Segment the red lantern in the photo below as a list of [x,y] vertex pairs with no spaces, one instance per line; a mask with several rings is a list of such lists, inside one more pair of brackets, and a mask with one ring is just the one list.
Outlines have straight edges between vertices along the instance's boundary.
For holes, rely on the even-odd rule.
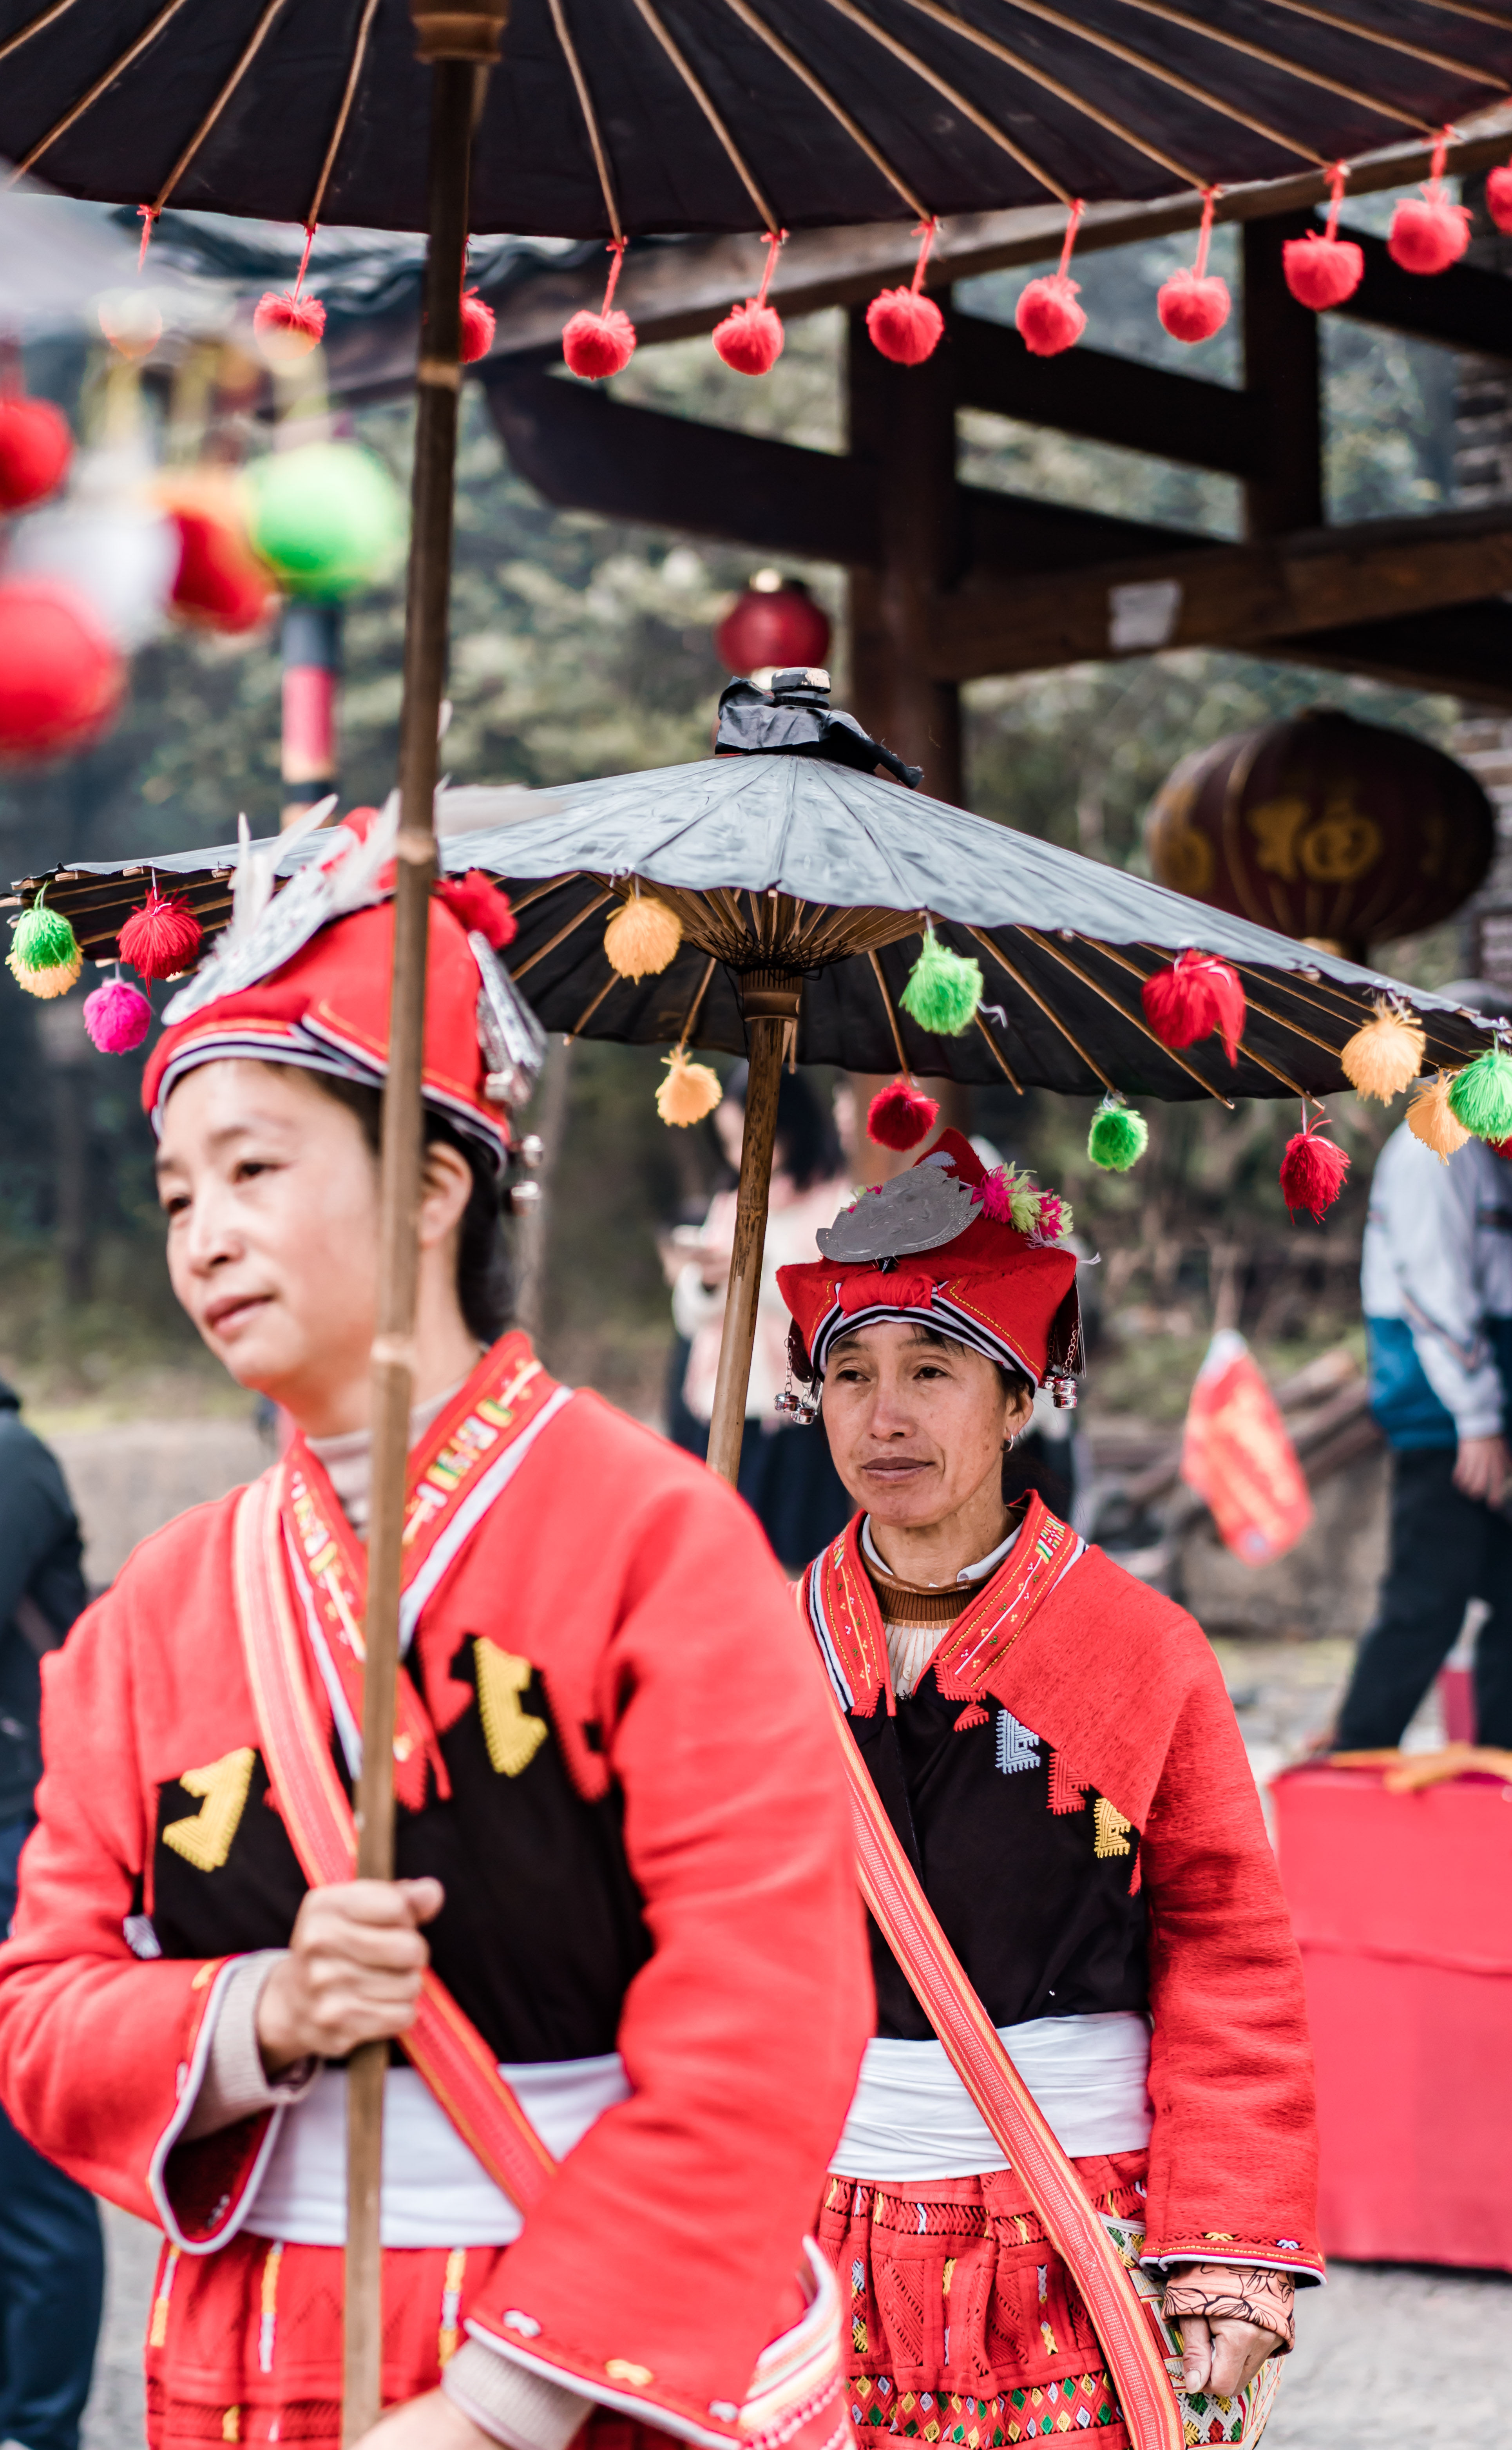
[[831,623],[824,609],[813,601],[805,581],[768,570],[758,573],[714,631],[714,645],[721,661],[731,673],[742,677],[760,670],[824,666],[830,646]]
[[0,756],[17,759],[42,758],[84,748],[103,732],[117,709],[126,682],[126,664],[84,599],[60,583],[16,580],[0,584]]
[[0,512],[20,512],[43,500],[55,491],[68,467],[73,442],[67,419],[51,402],[9,393],[0,395]]
[[1151,807],[1146,832],[1153,874],[1161,884],[1221,909],[1364,960],[1369,945],[1437,925],[1452,915],[1483,880],[1496,838],[1493,809],[1479,784],[1460,764],[1416,736],[1321,707],[1194,752],[1174,768]]
[[181,559],[170,600],[175,612],[190,622],[223,632],[238,633],[252,630],[262,619],[277,591],[266,565],[256,556],[238,524],[202,504],[178,503],[168,507],[181,539]]

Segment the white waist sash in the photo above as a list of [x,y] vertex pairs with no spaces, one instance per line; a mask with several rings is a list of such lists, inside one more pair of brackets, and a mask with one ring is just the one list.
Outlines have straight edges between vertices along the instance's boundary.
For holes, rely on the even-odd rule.
[[[382,2160],[381,2239],[384,2246],[464,2246],[511,2244],[524,2226],[517,2207],[494,2183],[414,2068],[388,2068],[385,2080]],[[291,2243],[342,2246],[346,2230],[346,2072],[342,2067],[324,2068],[308,2095],[282,2112],[280,2129],[244,2226],[248,2232]],[[605,2110],[629,2097],[630,2090],[621,2057],[615,2052],[589,2059],[500,2068],[553,2157],[563,2159]]]
[[[875,2037],[869,2041],[842,2138],[829,2167],[833,2173],[887,2184],[965,2176],[1004,2169],[1008,2165],[938,2040],[915,2041]],[[1143,2149],[1149,2139],[1153,2120],[1148,2090],[1151,2032],[1147,2016],[1131,2011],[1035,2020],[1000,2029],[1000,2038],[1066,2154],[1071,2157]]]

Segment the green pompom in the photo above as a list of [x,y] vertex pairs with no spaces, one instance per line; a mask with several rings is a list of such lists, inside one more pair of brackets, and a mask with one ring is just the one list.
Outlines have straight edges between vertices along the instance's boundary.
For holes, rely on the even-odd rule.
[[900,1000],[902,1008],[930,1034],[959,1036],[973,1023],[983,995],[983,978],[979,962],[956,954],[939,941],[931,927],[927,932]]
[[1448,1089],[1448,1105],[1457,1121],[1466,1130],[1483,1139],[1498,1141],[1512,1137],[1512,1057],[1495,1045],[1470,1062],[1454,1077]]
[[246,472],[248,528],[253,544],[289,593],[316,600],[337,600],[389,574],[402,554],[406,525],[403,500],[382,462],[365,448],[348,443],[314,443],[255,460]]
[[79,961],[80,949],[71,925],[67,916],[39,903],[22,914],[14,927],[10,960],[13,970],[21,968],[36,971],[58,969]]
[[1102,1169],[1122,1172],[1131,1169],[1146,1152],[1150,1131],[1144,1117],[1115,1098],[1105,1098],[1094,1115],[1089,1132],[1088,1155],[1092,1162]]

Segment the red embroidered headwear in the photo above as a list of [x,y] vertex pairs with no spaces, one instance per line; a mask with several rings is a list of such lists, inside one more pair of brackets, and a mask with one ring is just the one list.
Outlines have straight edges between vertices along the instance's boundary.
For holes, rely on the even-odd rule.
[[[315,856],[275,898],[273,864],[290,838],[242,846],[230,926],[165,1015],[167,1024],[146,1065],[142,1100],[158,1132],[166,1099],[185,1071],[213,1060],[241,1057],[289,1064],[378,1087],[386,1075],[393,944],[392,857],[397,817],[392,807],[379,816],[360,810],[328,834],[311,834]],[[545,1053],[545,1036],[494,953],[514,932],[507,899],[477,874],[437,886],[430,919],[423,1097],[502,1166],[511,1147],[507,1108],[527,1099]]]
[[1075,1254],[1053,1245],[1072,1228],[1067,1203],[1011,1167],[986,1172],[966,1138],[949,1129],[913,1168],[860,1196],[819,1237],[821,1260],[779,1269],[778,1285],[795,1321],[790,1348],[795,1374],[821,1379],[839,1336],[901,1312],[1055,1390],[1056,1404],[1073,1404],[1082,1360]]

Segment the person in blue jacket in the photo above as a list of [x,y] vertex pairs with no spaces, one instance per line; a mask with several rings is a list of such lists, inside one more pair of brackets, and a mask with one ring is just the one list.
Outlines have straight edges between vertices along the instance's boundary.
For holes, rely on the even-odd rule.
[[[105,2252],[94,2197],[31,2149],[0,2108],[0,2450],[77,2450],[80,2421],[89,2388],[103,2300]],[[0,1381],[0,1937],[8,1931],[15,1904],[18,1857],[33,1824],[32,1797],[42,1767],[39,1730],[41,1656],[60,1643],[86,1603],[79,1528],[61,1469],[47,1447],[21,1420],[18,1396]]]
[[[1512,1748],[1512,1518],[1505,1509],[1512,1483],[1512,1156],[1473,1138],[1444,1163],[1401,1125],[1388,1140],[1377,1163],[1364,1241],[1361,1292],[1369,1350],[1371,1407],[1391,1449],[1390,1555],[1373,1624],[1362,1645],[1334,1735],[1338,1750],[1395,1746],[1460,1632],[1468,1600],[1478,1598],[1491,1609],[1477,1638],[1474,1682],[1480,1742]],[[1485,1009],[1490,991],[1466,988],[1464,999]]]

